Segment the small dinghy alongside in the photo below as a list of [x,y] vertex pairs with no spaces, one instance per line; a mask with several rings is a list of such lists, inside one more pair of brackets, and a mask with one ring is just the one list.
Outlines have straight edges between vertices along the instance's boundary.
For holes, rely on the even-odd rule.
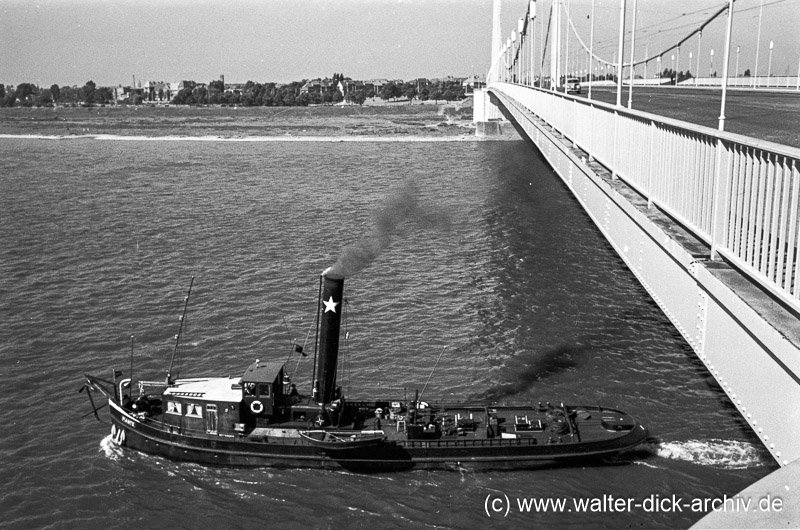
[[329,450],[345,450],[369,447],[380,445],[384,443],[386,437],[382,431],[370,431],[358,433],[348,432],[336,432],[323,430],[299,431],[299,436],[313,446]]

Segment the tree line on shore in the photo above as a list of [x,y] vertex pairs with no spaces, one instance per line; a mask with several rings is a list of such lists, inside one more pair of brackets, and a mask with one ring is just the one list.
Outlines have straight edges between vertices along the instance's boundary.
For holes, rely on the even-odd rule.
[[79,104],[86,101],[100,103],[113,102],[113,89],[106,87],[97,87],[93,81],[89,81],[82,87],[74,87],[66,86],[60,87],[56,83],[47,88],[41,88],[32,83],[21,83],[12,90],[6,88],[5,84],[0,84],[0,106],[5,107],[23,106],[30,107],[52,106],[56,104]]
[[[360,85],[350,90],[343,90],[345,78],[342,74],[334,74],[332,82],[317,86],[310,90],[303,90],[308,81],[296,81],[285,84],[248,82],[242,87],[233,90],[226,87],[223,81],[216,80],[204,85],[189,81],[182,81],[182,87],[168,102],[177,105],[286,106],[301,106],[340,103],[344,101],[355,104],[362,104],[368,99],[378,97],[387,101],[402,98],[408,99],[457,101],[465,98],[465,92],[461,82],[454,80],[435,81],[426,83],[389,81],[376,89],[369,85]],[[83,87],[75,87],[52,85],[48,88],[41,88],[32,83],[22,83],[10,90],[0,83],[0,106],[7,107],[19,106],[36,107],[60,105],[85,106],[115,104],[115,91],[112,87],[97,87],[93,81],[88,81]],[[165,93],[156,94],[147,89],[132,89],[125,100],[116,102],[124,104],[145,104],[157,99],[163,102]]]

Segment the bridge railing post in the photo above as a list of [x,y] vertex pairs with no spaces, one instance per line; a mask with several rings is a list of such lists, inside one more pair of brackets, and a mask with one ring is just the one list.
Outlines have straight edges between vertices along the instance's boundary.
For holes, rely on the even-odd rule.
[[588,156],[588,161],[590,162],[594,161],[594,155],[596,148],[595,109],[590,100],[587,104],[587,106],[589,117],[589,127],[587,136],[587,140],[585,148]]
[[653,205],[653,179],[655,152],[655,140],[656,126],[655,121],[650,120],[649,131],[649,157],[647,175],[647,189],[646,191],[648,203],[648,209],[652,209]]
[[727,242],[728,219],[730,211],[728,198],[730,194],[731,166],[731,152],[722,138],[717,138],[716,147],[716,156],[714,177],[712,193],[712,215],[710,259],[714,260],[718,259],[718,251],[721,246],[725,246]]
[[612,179],[617,181],[618,177],[617,171],[618,161],[618,155],[619,133],[619,112],[615,107],[613,121],[614,119],[613,134],[613,151],[611,168],[612,174]]

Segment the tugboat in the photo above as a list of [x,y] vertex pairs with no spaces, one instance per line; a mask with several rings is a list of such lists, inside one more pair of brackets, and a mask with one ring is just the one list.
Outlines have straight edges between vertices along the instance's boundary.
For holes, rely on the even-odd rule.
[[81,390],[87,390],[95,416],[99,409],[92,395],[98,392],[107,400],[110,411],[112,440],[120,446],[173,459],[211,465],[297,467],[373,472],[415,469],[521,469],[594,460],[638,446],[647,438],[648,430],[626,412],[599,406],[581,406],[537,402],[511,406],[485,402],[422,402],[417,391],[414,398],[387,396],[369,400],[347,400],[337,382],[337,366],[341,323],[344,277],[327,270],[321,274],[317,315],[317,344],[310,396],[302,396],[291,382],[283,362],[256,360],[236,376],[173,379],[170,369],[164,382],[138,381],[138,393],[135,397],[131,379],[115,369],[112,382],[87,374]]

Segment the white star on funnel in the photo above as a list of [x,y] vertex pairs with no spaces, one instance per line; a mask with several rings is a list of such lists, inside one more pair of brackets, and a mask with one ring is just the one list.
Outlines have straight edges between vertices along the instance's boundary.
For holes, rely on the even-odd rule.
[[338,302],[334,302],[332,296],[331,296],[328,301],[323,301],[324,306],[325,304],[325,314],[329,311],[333,311],[335,314],[336,310],[336,306],[338,305]]

